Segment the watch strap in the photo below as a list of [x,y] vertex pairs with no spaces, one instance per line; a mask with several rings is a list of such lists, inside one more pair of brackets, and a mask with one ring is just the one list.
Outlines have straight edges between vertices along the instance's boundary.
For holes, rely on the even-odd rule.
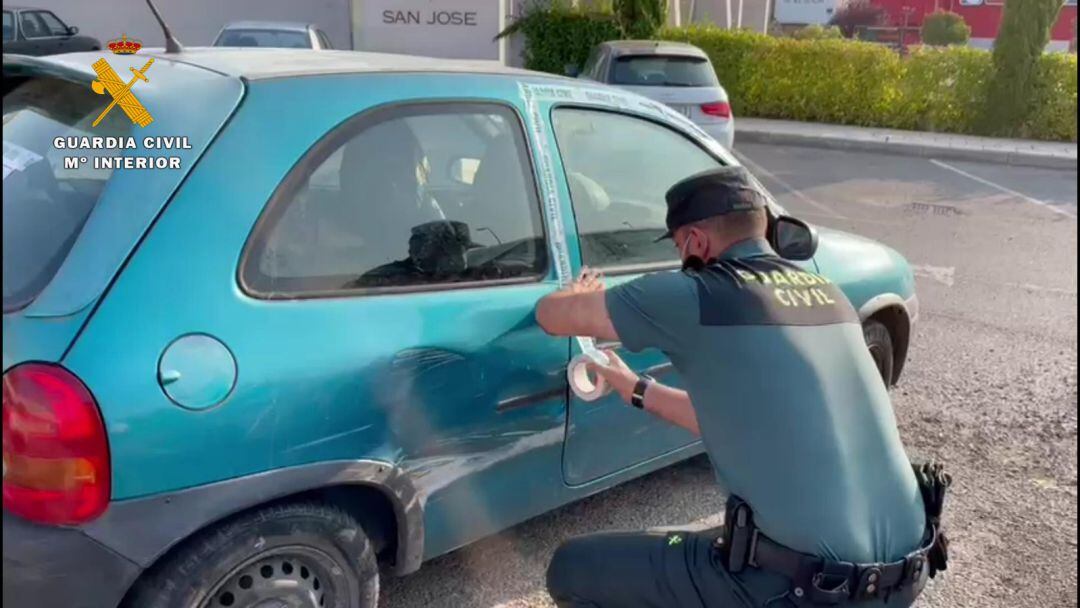
[[634,387],[631,396],[631,405],[638,409],[644,409],[644,396],[649,384],[655,381],[651,376],[645,375],[641,375]]

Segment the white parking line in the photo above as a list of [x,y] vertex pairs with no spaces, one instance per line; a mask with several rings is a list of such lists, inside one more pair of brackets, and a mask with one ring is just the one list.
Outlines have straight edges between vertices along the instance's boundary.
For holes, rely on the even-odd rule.
[[816,201],[803,193],[743,154],[734,150],[733,152],[736,156],[755,173],[764,175],[804,202],[822,211],[832,217],[846,220],[848,218],[825,205]]
[[1071,218],[1076,219],[1075,215],[1065,210],[1046,202],[1029,196],[1001,185],[972,174],[949,164],[935,159],[930,159],[930,162],[939,167],[953,172],[977,182],[990,187],[1019,198],[1031,203],[1042,206],[1054,212]]

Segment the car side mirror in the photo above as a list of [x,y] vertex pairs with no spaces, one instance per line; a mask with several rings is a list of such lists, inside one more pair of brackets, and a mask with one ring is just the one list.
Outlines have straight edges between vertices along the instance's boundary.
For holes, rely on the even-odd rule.
[[803,261],[811,259],[815,255],[818,245],[818,234],[816,230],[805,222],[789,216],[781,216],[776,219],[773,234],[773,246],[776,252],[783,258],[795,261]]
[[76,26],[69,26],[67,31],[69,36],[73,36],[79,33],[79,28]]
[[573,78],[577,78],[580,74],[580,69],[577,65],[573,64],[566,64],[564,67],[564,74],[569,77]]
[[480,160],[472,158],[458,158],[451,161],[448,172],[451,180],[458,183],[471,186],[474,182],[476,173],[480,164]]

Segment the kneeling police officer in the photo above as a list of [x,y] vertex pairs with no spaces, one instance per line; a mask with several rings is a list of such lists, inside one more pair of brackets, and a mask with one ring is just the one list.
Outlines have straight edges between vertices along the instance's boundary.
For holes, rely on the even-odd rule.
[[741,167],[726,167],[689,177],[667,192],[667,226],[683,261],[683,271],[657,272],[605,291],[596,274],[587,272],[573,286],[543,298],[535,311],[539,323],[549,334],[619,340],[630,352],[652,347],[665,352],[686,384],[685,392],[635,374],[611,351],[611,365],[593,367],[627,403],[701,435],[720,484],[729,492],[723,528],[701,532],[600,533],[571,539],[557,550],[547,572],[548,591],[560,608],[588,608],[869,605],[908,606],[921,591],[928,577],[945,568],[947,544],[938,527],[948,478],[937,465],[912,466],[905,456],[885,386],[865,345],[858,315],[842,292],[826,278],[805,271],[776,255],[767,240],[766,197]]

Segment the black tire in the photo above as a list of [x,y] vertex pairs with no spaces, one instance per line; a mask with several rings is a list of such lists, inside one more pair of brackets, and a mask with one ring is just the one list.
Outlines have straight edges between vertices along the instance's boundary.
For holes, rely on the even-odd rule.
[[372,545],[361,526],[343,510],[320,503],[302,502],[270,506],[210,528],[189,540],[137,582],[125,605],[135,608],[247,608],[274,598],[281,599],[281,606],[301,606],[315,608],[376,608],[379,590],[378,569]]
[[865,342],[886,387],[891,389],[894,371],[894,353],[891,334],[884,324],[875,320],[867,320],[863,326]]

